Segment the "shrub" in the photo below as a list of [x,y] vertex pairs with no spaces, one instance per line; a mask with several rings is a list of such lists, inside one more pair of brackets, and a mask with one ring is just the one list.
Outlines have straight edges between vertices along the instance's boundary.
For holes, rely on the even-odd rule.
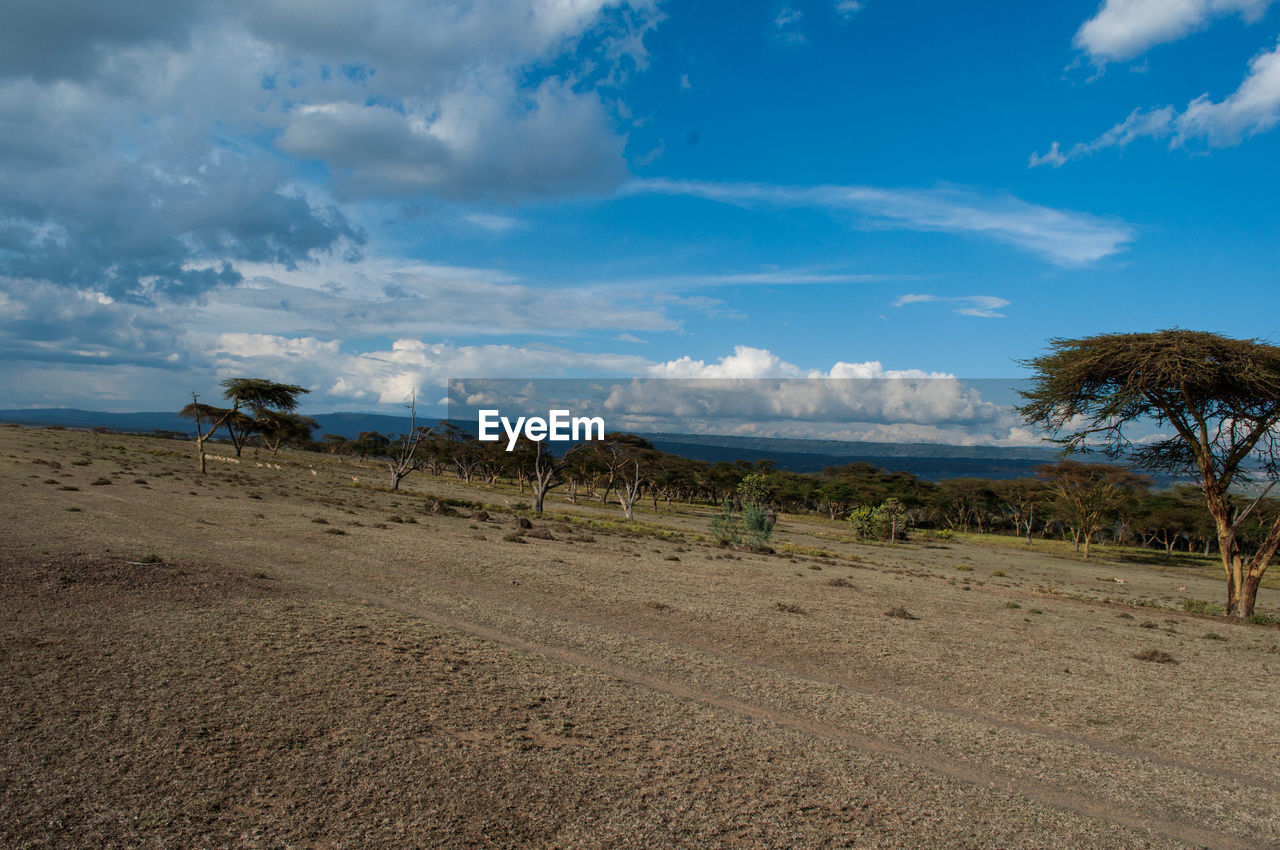
[[712,519],[710,523],[710,530],[717,543],[723,546],[738,546],[741,542],[742,521],[735,513],[731,499],[725,499],[722,505],[722,510],[720,515]]
[[879,507],[862,506],[851,512],[847,520],[855,536],[862,539],[886,540],[892,542],[906,540],[908,535],[909,518],[905,508],[897,498],[889,497]]
[[1225,607],[1219,604],[1197,599],[1186,599],[1183,603],[1183,610],[1190,613],[1209,615],[1220,615],[1225,613]]
[[993,570],[990,575],[993,577],[1007,577],[1007,573],[1002,570]]
[[743,506],[743,523],[751,544],[757,547],[763,547],[768,541],[771,536],[773,525],[769,520],[766,511],[761,505],[748,503]]

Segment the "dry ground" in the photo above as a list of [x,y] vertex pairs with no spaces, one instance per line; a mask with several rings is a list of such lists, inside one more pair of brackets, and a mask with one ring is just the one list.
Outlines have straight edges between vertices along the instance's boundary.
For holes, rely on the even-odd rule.
[[[705,543],[706,513],[675,509],[626,529],[615,510],[554,500],[537,536],[511,542],[518,492],[415,476],[402,494],[386,493],[378,470],[302,453],[271,460],[283,468],[211,463],[208,476],[194,474],[190,444],[83,432],[0,428],[0,846],[653,846],[1272,847],[1280,845],[1280,631],[1172,611],[1184,598],[1219,599],[1221,583],[1188,569],[1081,562],[1032,549],[962,542],[871,547],[847,543],[834,523],[784,517],[776,556],[725,552]],[[486,503],[490,521],[427,513],[422,492]],[[918,620],[885,616],[901,605]],[[1174,663],[1138,660],[1154,650]]]

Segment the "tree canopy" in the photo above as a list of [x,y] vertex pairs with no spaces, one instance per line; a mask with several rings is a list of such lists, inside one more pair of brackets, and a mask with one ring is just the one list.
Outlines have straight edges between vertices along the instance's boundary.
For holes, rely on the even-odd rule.
[[[1280,544],[1280,521],[1273,525],[1246,564],[1237,530],[1265,495],[1244,508],[1234,504],[1228,489],[1260,472],[1274,481],[1280,473],[1276,425],[1280,420],[1280,348],[1254,339],[1234,339],[1207,332],[1174,329],[1155,332],[1108,334],[1080,339],[1052,339],[1049,353],[1025,362],[1034,372],[1031,389],[1022,393],[1026,403],[1019,410],[1028,423],[1041,427],[1070,450],[1101,450],[1114,457],[1126,456],[1143,468],[1191,474],[1199,483],[1216,527],[1228,588],[1227,611],[1246,617],[1252,613],[1260,580]],[[1160,433],[1153,439],[1134,443],[1134,432],[1140,422],[1152,424]]]

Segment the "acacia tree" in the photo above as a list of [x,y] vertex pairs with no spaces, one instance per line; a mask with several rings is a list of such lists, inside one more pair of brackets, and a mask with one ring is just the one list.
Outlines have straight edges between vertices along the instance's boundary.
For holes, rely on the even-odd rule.
[[[535,513],[540,517],[543,513],[545,498],[548,492],[564,483],[566,469],[585,444],[580,444],[571,448],[560,457],[553,455],[545,446],[545,441],[534,441],[533,472],[530,481]],[[522,435],[521,441],[528,441]]]
[[1087,560],[1090,554],[1090,544],[1094,536],[1114,518],[1124,504],[1129,500],[1134,489],[1145,484],[1145,480],[1121,467],[1107,464],[1089,464],[1068,460],[1063,460],[1056,463],[1038,467],[1037,472],[1047,479],[1053,496],[1052,505],[1071,533],[1075,551],[1079,552],[1083,543],[1083,557]]
[[256,378],[230,378],[222,381],[223,397],[232,404],[228,408],[220,408],[200,403],[197,393],[192,393],[193,402],[178,412],[180,416],[194,420],[196,427],[196,443],[200,472],[206,473],[204,442],[211,438],[220,427],[227,429],[238,458],[245,441],[258,424],[273,414],[290,413],[296,410],[300,396],[311,391],[303,387]]
[[[1280,419],[1280,348],[1251,339],[1240,340],[1209,333],[1177,329],[1146,333],[1110,334],[1078,339],[1051,339],[1051,352],[1023,363],[1034,370],[1032,389],[1021,394],[1027,403],[1018,409],[1028,422],[1044,429],[1070,450],[1101,450],[1113,457],[1127,456],[1144,468],[1190,475],[1198,482],[1214,522],[1227,585],[1226,613],[1243,618],[1252,615],[1260,582],[1280,544],[1280,517],[1270,524],[1247,560],[1239,530],[1280,475],[1276,426]],[[1233,505],[1231,486],[1249,483],[1256,474],[1271,480],[1256,499]],[[1145,422],[1161,431],[1154,440],[1135,444],[1131,439]]]
[[1023,536],[1028,546],[1033,543],[1033,533],[1037,508],[1044,496],[1045,487],[1043,483],[1032,479],[1017,479],[995,483],[994,489],[1004,516],[1011,522],[1016,535]]
[[286,413],[271,411],[259,422],[257,430],[263,442],[273,456],[277,455],[280,448],[286,443],[305,443],[311,440],[313,431],[320,426],[314,419],[294,413]]

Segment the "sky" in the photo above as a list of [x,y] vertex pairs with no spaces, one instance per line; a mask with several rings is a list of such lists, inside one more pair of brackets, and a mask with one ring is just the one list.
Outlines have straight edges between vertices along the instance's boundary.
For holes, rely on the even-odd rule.
[[1017,378],[1050,338],[1180,327],[1272,340],[1280,338],[1280,204],[1280,1],[1250,0],[1061,0],[1055,3],[880,0],[689,2],[650,0],[479,0],[472,2],[226,0],[182,5],[163,0],[10,0],[0,38],[0,407],[63,406],[107,410],[173,410],[230,376],[261,376],[311,387],[304,411],[399,411],[410,392],[438,401],[449,377],[870,378],[922,375]]

